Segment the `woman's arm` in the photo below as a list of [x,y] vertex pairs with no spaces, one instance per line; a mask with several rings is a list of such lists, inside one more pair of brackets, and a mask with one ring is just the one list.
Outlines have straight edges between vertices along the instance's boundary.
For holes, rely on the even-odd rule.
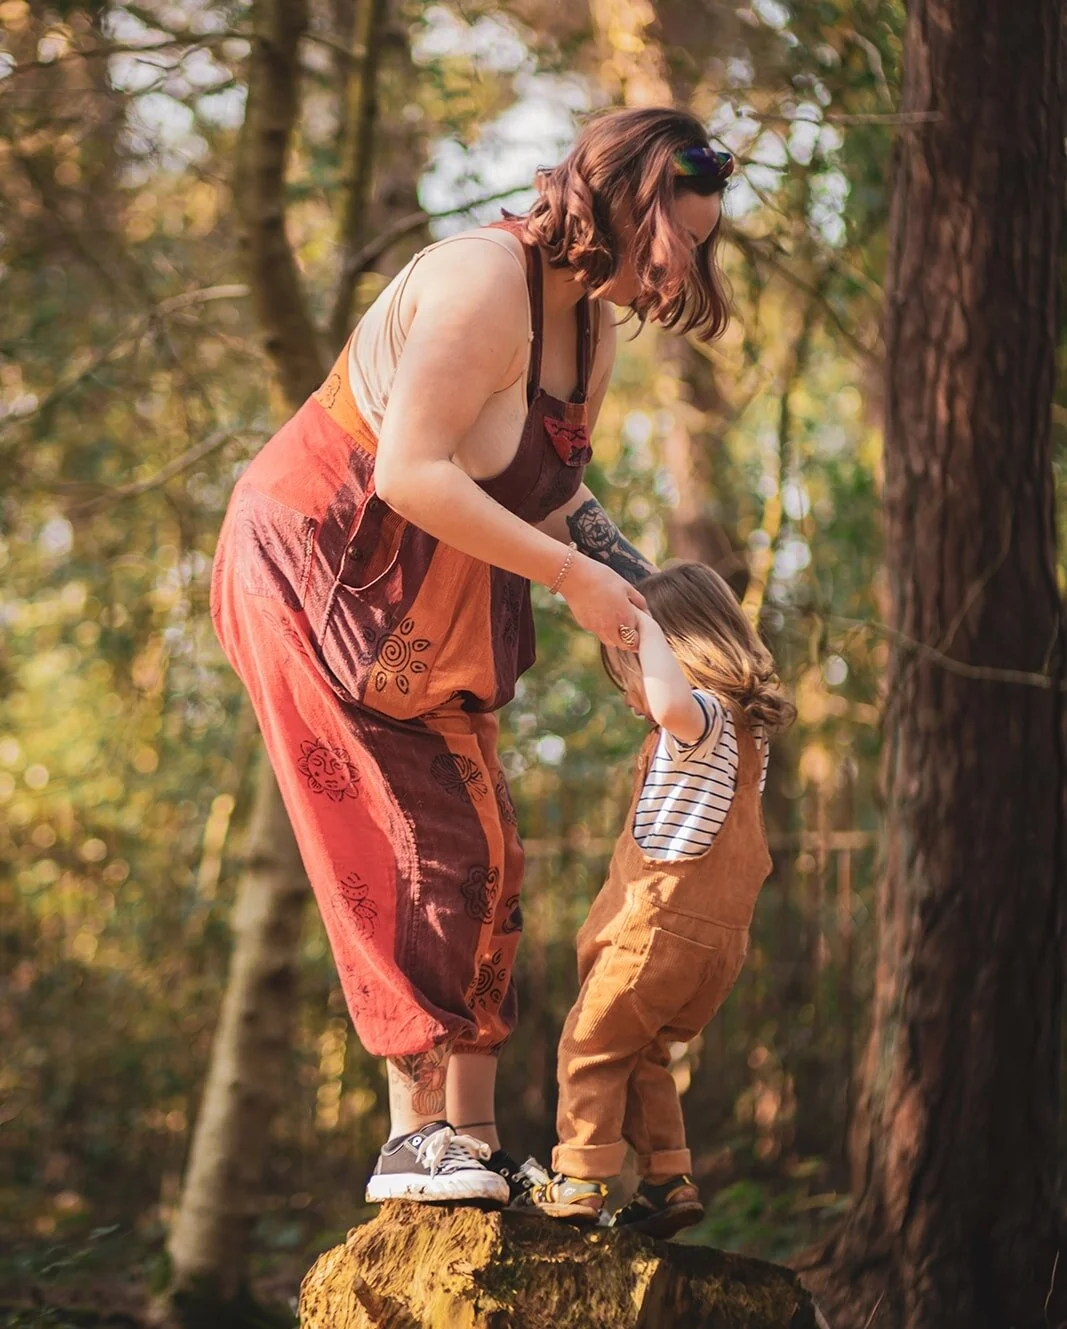
[[589,488],[584,483],[573,498],[540,523],[538,529],[566,544],[573,540],[580,551],[588,557],[609,567],[634,586],[657,570],[621,533]]
[[683,745],[692,745],[702,738],[709,724],[703,708],[694,696],[692,688],[660,627],[647,612],[638,611],[639,648],[638,653],[648,710],[657,725],[665,729]]
[[[581,553],[610,567],[632,585],[657,570],[620,532],[588,487],[583,484],[575,496],[541,523],[538,528],[557,540],[567,543],[573,540]],[[601,304],[601,328],[588,407],[588,428],[591,435],[609,385],[615,356],[616,336],[614,319],[609,304]]]
[[587,486],[583,485],[571,503],[565,506],[565,520],[570,539],[574,541],[581,552],[611,568],[631,584],[635,584],[656,571],[655,566],[636,549],[622,534]]
[[[374,481],[380,498],[405,518],[453,548],[522,576],[552,585],[567,555],[557,540],[520,519],[488,496],[456,463],[455,454],[491,395],[512,380],[525,362],[527,334],[521,274],[508,254],[482,243],[461,254],[468,246],[453,245],[426,257],[418,298],[393,383],[378,442]],[[579,624],[613,646],[619,644],[619,625],[634,625],[634,607],[644,601],[623,579],[579,553],[560,588]]]

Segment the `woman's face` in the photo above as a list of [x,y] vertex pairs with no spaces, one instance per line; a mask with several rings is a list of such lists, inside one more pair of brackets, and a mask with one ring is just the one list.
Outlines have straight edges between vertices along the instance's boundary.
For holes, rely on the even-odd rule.
[[[687,234],[693,249],[706,241],[718,225],[721,215],[721,195],[701,196],[686,190],[675,197],[673,205],[675,217],[683,232]],[[624,256],[618,272],[604,290],[604,297],[616,305],[629,306],[640,293],[640,286],[635,273],[631,249],[634,227],[629,219],[621,219],[618,225],[618,233]]]

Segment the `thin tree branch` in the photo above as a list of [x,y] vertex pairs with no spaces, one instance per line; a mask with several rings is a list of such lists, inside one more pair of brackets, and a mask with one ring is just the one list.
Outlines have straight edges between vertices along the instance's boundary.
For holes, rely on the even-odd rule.
[[739,109],[735,106],[733,110],[740,119],[765,124],[780,123],[790,125],[808,123],[818,126],[827,124],[850,125],[882,124],[904,126],[940,122],[944,119],[940,112],[837,113],[829,111],[817,117],[792,115],[773,111],[758,111],[749,106]]
[[217,431],[184,452],[147,478],[108,488],[104,492],[71,506],[68,510],[69,514],[80,516],[87,515],[113,503],[130,498],[135,498],[161,486],[229,443],[245,437],[265,438],[269,436],[269,430],[243,428],[236,430],[227,428]]
[[806,366],[814,323],[814,311],[822,293],[814,289],[804,307],[800,331],[784,372],[779,407],[778,450],[778,471],[775,494],[767,500],[762,526],[767,538],[767,546],[752,558],[751,577],[743,595],[742,608],[751,623],[758,622],[762,609],[766,589],[774,562],[783,511],[783,489],[789,477],[793,422],[792,393]]
[[810,297],[816,299],[840,334],[859,355],[873,365],[881,367],[882,361],[880,355],[860,340],[846,325],[823,294],[814,288],[788,266],[749,237],[734,228],[728,232],[728,240],[756,261],[762,260],[768,263],[789,283]]
[[430,222],[465,213],[475,208],[525,192],[531,186],[523,184],[469,201],[438,212],[416,211],[400,218],[380,232],[374,239],[366,244],[350,261],[354,269],[356,280],[394,244]]
[[91,47],[72,49],[50,59],[38,59],[21,62],[11,67],[8,72],[9,78],[33,70],[52,68],[78,60],[97,59],[126,54],[142,56],[185,48],[186,55],[193,50],[219,44],[232,39],[250,40],[252,35],[234,30],[208,34],[175,34],[160,42],[145,44],[117,42],[97,44]]
[[194,306],[214,301],[240,298],[248,295],[248,286],[236,285],[221,285],[185,292],[165,300],[136,319],[106,346],[96,353],[70,377],[60,382],[42,399],[24,410],[12,412],[0,422],[0,434],[45,411],[110,361],[129,352],[145,332],[155,321]]
[[829,615],[825,622],[851,630],[864,630],[882,637],[904,650],[913,653],[951,673],[965,678],[1035,687],[1044,690],[1067,691],[1067,680],[1045,673],[973,664],[955,659],[927,643],[919,641],[886,624],[874,620],[858,619]]
[[[140,56],[172,51],[176,48],[184,48],[187,54],[197,49],[222,44],[228,41],[239,40],[251,43],[257,40],[256,32],[235,29],[207,34],[172,34],[162,41],[146,44],[116,42],[112,43],[100,43],[88,48],[79,48],[67,51],[53,58],[24,61],[10,67],[6,74],[10,77],[35,70],[51,68],[78,60],[97,59],[126,54]],[[348,63],[358,63],[364,56],[362,45],[347,47],[326,34],[308,31],[303,34],[303,39],[309,43],[330,49]]]

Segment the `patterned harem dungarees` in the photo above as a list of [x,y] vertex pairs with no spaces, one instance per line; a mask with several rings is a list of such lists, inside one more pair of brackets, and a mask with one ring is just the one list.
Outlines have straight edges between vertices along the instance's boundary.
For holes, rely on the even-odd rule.
[[[324,384],[261,450],[235,487],[218,542],[212,581],[212,614],[222,646],[250,696],[326,929],[345,997],[362,1043],[371,1054],[399,1057],[451,1042],[456,1051],[493,1053],[507,1040],[518,1013],[511,971],[522,923],[519,896],[524,862],[515,813],[497,754],[497,716],[535,656],[529,581],[449,548],[396,514],[374,494],[375,435],[358,411],[348,383],[347,346]],[[551,397],[540,388],[543,322],[541,253],[525,245],[532,320],[527,415],[517,453],[505,470],[479,487],[523,520],[537,524],[575,495],[590,455],[585,404],[592,353],[589,303],[578,303],[578,390],[570,403]],[[521,236],[521,222],[495,223]]]

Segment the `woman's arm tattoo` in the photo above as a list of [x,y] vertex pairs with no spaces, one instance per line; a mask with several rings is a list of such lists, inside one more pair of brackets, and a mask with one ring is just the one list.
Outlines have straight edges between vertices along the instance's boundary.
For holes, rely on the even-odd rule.
[[444,1115],[446,1100],[446,1074],[450,1048],[447,1044],[421,1054],[406,1055],[389,1058],[389,1064],[396,1072],[410,1096],[411,1108],[420,1115]]
[[597,500],[590,498],[565,519],[572,538],[581,552],[594,559],[606,564],[634,585],[657,570],[655,566],[624,538]]

